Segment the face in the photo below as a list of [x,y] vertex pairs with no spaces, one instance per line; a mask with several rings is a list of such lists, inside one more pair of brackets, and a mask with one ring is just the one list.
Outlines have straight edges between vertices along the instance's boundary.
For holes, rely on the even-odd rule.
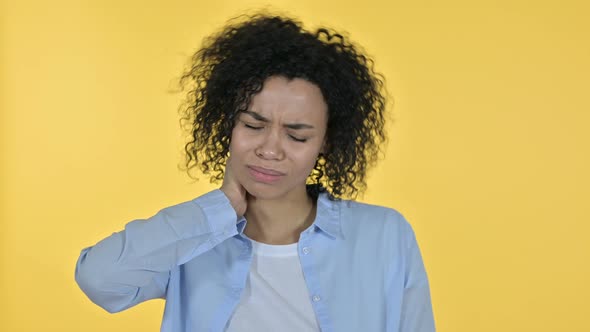
[[233,130],[229,149],[232,160],[232,170],[239,181],[250,194],[260,199],[276,199],[293,197],[306,194],[306,180],[314,166],[318,155],[323,148],[327,124],[327,107],[320,89],[314,84],[302,79],[289,80],[283,77],[277,76],[266,80],[260,93],[253,96],[248,110],[239,114]]

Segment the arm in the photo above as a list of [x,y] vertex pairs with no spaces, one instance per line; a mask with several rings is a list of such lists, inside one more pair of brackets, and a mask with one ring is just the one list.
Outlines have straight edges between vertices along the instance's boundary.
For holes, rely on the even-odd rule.
[[150,218],[131,221],[126,225],[124,230],[113,234],[91,247],[83,249],[76,264],[75,279],[82,291],[95,303],[111,313],[122,311],[139,303],[154,298],[165,298],[170,272],[174,268],[211,249],[225,240],[237,234],[236,224],[237,215],[225,194],[219,190],[215,190],[194,200],[163,209]]
[[404,284],[401,313],[400,332],[431,332],[435,331],[434,319],[432,309],[431,299],[428,280],[420,251],[413,231],[410,225],[406,223],[407,228],[406,237],[406,258]]

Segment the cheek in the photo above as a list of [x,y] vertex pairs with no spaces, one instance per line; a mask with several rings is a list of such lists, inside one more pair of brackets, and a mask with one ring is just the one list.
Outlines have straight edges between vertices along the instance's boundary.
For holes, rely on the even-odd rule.
[[246,139],[244,134],[241,130],[237,129],[232,130],[232,135],[229,149],[230,153],[235,154],[248,150],[248,142],[250,142],[250,140]]
[[301,149],[297,150],[293,156],[293,160],[297,163],[298,167],[301,171],[303,173],[309,174],[315,165],[316,160],[319,153],[319,151],[315,151],[318,149]]

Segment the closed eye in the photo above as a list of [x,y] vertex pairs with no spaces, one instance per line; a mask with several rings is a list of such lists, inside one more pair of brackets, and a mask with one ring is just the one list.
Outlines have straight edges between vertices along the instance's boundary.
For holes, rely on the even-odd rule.
[[259,130],[265,128],[261,126],[256,126],[250,125],[246,123],[244,123],[244,126],[247,128],[255,130]]
[[[260,130],[264,129],[264,126],[257,126],[249,124],[245,122],[242,122],[244,126],[245,127],[252,130]],[[298,138],[292,135],[288,135],[290,139],[294,140],[293,141],[302,143],[307,141],[307,139]]]
[[289,135],[290,138],[297,142],[301,142],[302,143],[307,141],[307,139],[303,139],[297,138],[291,135]]

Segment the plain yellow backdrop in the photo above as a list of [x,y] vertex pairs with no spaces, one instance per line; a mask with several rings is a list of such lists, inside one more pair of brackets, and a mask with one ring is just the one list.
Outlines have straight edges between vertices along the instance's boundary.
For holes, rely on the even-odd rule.
[[[590,240],[590,133],[590,26],[588,1],[354,1],[273,1],[273,8],[300,18],[310,28],[323,24],[345,30],[376,59],[376,68],[386,76],[388,88],[395,102],[388,127],[390,140],[383,161],[369,174],[369,189],[362,200],[399,209],[414,226],[427,265],[438,332],[495,331],[590,331]],[[0,331],[159,331],[164,301],[151,301],[112,316],[90,302],[74,283],[74,266],[80,250],[119,230],[130,220],[151,216],[161,208],[190,199],[215,187],[204,181],[194,183],[178,169],[183,142],[178,123],[177,108],[183,95],[171,91],[188,57],[199,45],[202,38],[242,11],[268,4],[261,1],[65,1],[3,1],[0,10],[1,203],[0,236]]]

